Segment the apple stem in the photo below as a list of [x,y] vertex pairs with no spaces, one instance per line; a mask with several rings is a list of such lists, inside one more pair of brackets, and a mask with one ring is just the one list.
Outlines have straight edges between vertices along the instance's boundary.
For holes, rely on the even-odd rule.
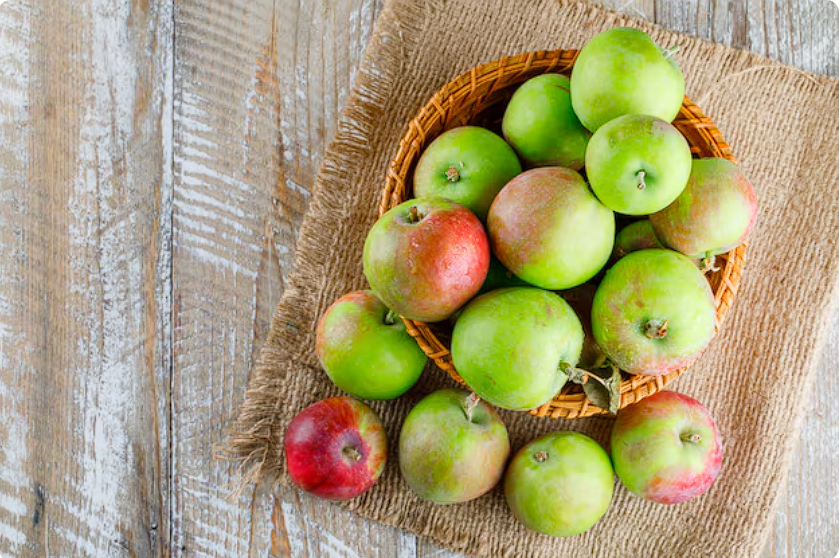
[[472,415],[480,400],[479,396],[475,393],[470,393],[464,402],[463,409],[466,416],[469,422],[472,422]]
[[538,462],[540,463],[545,462],[548,458],[549,456],[547,451],[543,450],[538,452],[534,455],[534,459]]
[[409,219],[408,219],[410,223],[416,223],[420,221],[421,217],[417,207],[413,205],[409,207]]
[[674,45],[671,47],[663,51],[665,58],[670,58],[679,51],[680,48],[679,45]]
[[389,309],[384,318],[383,319],[383,323],[386,325],[394,325],[398,317],[397,313]]
[[645,189],[646,186],[645,179],[646,174],[644,170],[640,170],[637,174],[638,182],[637,187],[640,191],[641,190]]
[[701,263],[701,270],[703,273],[719,271],[721,267],[715,266],[716,259],[714,255],[709,250],[705,255]]
[[458,182],[461,178],[457,168],[455,165],[451,165],[445,172],[447,180],[450,182]]
[[648,321],[645,327],[645,336],[651,339],[661,339],[667,336],[668,330],[668,320],[652,319]]
[[359,453],[357,449],[351,446],[345,446],[342,450],[342,452],[345,456],[354,461],[359,461],[362,457],[360,453]]
[[693,433],[689,434],[685,433],[680,436],[680,438],[684,443],[688,443],[697,444],[701,441],[701,437],[698,433]]

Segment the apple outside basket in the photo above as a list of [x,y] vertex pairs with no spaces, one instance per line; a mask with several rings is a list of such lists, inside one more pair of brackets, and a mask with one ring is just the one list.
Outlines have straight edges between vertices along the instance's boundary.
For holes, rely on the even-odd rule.
[[[412,197],[411,179],[415,165],[426,146],[444,131],[468,124],[497,129],[506,104],[517,87],[532,77],[546,73],[561,73],[569,76],[578,53],[577,49],[531,52],[508,57],[476,67],[462,74],[439,90],[408,125],[408,129],[400,142],[398,151],[389,168],[379,208],[379,215]],[[713,122],[686,96],[680,111],[672,124],[686,137],[694,157],[721,157],[734,161],[730,148]],[[740,282],[747,246],[746,242],[733,250],[716,258],[716,269],[705,274],[713,291],[716,310],[715,335],[733,303]],[[459,383],[464,384],[454,367],[449,347],[451,330],[445,323],[431,324],[403,318],[410,333],[424,352],[443,370]],[[550,402],[528,412],[534,416],[571,419],[606,414],[605,410],[593,404],[585,395],[580,385],[568,382]],[[686,371],[686,367],[658,377],[632,375],[622,372],[619,409],[662,390],[666,385]]]

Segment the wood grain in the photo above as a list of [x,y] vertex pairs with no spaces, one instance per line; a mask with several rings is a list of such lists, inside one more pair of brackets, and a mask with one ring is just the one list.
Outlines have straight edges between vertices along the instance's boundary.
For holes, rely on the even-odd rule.
[[165,553],[168,486],[168,419],[166,413],[168,342],[164,333],[169,308],[161,285],[170,265],[161,231],[165,185],[160,172],[166,165],[163,136],[166,95],[164,77],[169,58],[167,5],[155,2],[115,3],[105,0],[82,0],[71,4],[16,1],[0,7],[0,99],[0,173],[0,376],[2,465],[0,469],[0,554],[7,556],[153,556]]

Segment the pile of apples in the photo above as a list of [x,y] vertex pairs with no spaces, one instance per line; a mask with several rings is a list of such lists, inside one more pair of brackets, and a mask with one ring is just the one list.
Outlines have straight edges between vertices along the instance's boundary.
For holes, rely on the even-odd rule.
[[[664,390],[618,412],[611,436],[609,454],[593,439],[575,432],[558,431],[524,445],[512,458],[507,429],[493,407],[519,411],[537,408],[552,399],[567,382],[579,382],[593,403],[616,413],[622,373],[657,376],[686,366],[702,352],[715,333],[715,303],[705,273],[714,268],[714,257],[741,245],[753,226],[758,207],[752,187],[736,165],[725,159],[694,159],[685,137],[671,123],[683,105],[684,79],[671,50],[660,49],[644,31],[615,27],[597,36],[582,48],[569,78],[555,73],[534,77],[517,88],[502,119],[503,138],[487,129],[470,125],[446,131],[428,146],[416,166],[413,183],[414,198],[387,211],[371,228],[364,247],[364,271],[372,290],[348,293],[328,308],[317,328],[317,355],[336,386],[358,399],[379,400],[398,398],[418,381],[427,358],[407,332],[401,317],[426,322],[452,322],[452,362],[470,390],[443,389],[426,396],[411,410],[402,426],[397,453],[404,481],[421,498],[441,504],[464,502],[485,494],[504,478],[504,490],[511,512],[527,527],[556,537],[587,531],[605,513],[613,496],[614,472],[630,492],[661,504],[683,502],[704,493],[716,480],[722,457],[721,439],[709,411],[693,398]],[[381,422],[369,406],[351,397],[336,397],[313,404],[294,419],[286,432],[285,453],[292,480],[305,491],[334,500],[352,498],[372,486],[384,469],[388,445]]]

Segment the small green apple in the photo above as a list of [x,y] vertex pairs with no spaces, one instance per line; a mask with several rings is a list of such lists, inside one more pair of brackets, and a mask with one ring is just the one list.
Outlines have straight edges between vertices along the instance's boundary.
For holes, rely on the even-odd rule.
[[613,252],[613,259],[617,260],[632,252],[645,249],[665,248],[654,232],[651,222],[647,219],[643,219],[629,224],[620,230],[616,237],[615,246]]
[[392,312],[370,291],[357,291],[342,296],[327,309],[318,324],[316,338],[316,350],[321,363],[331,380],[340,388],[351,395],[364,399],[383,400],[399,397],[414,385],[423,371],[427,358],[416,342],[406,331],[405,324],[396,313]]
[[612,119],[628,114],[645,114],[655,116],[668,122],[673,121],[682,106],[685,88],[682,72],[672,57],[675,50],[663,50],[644,32],[635,28],[617,27],[602,32],[587,43],[580,51],[572,71],[570,84],[573,109],[584,126],[593,132]]
[[528,167],[549,166],[560,166],[578,170],[583,167],[586,147],[591,134],[580,122],[572,109],[569,78],[560,74],[543,74],[527,81],[516,90],[505,111],[502,123],[502,130],[505,138],[516,151]]
[[439,136],[426,148],[416,166],[413,185],[415,197],[443,197],[464,205],[483,221],[494,198],[507,182],[523,170],[514,150],[501,137],[486,129],[475,126],[463,126],[446,131]]
[[630,215],[646,215],[663,209],[676,199],[686,186],[691,172],[692,162],[690,147],[682,134],[671,124],[655,117],[644,115],[624,115],[601,126],[593,136],[586,151],[586,165],[587,177],[595,194],[601,202],[615,212]]

